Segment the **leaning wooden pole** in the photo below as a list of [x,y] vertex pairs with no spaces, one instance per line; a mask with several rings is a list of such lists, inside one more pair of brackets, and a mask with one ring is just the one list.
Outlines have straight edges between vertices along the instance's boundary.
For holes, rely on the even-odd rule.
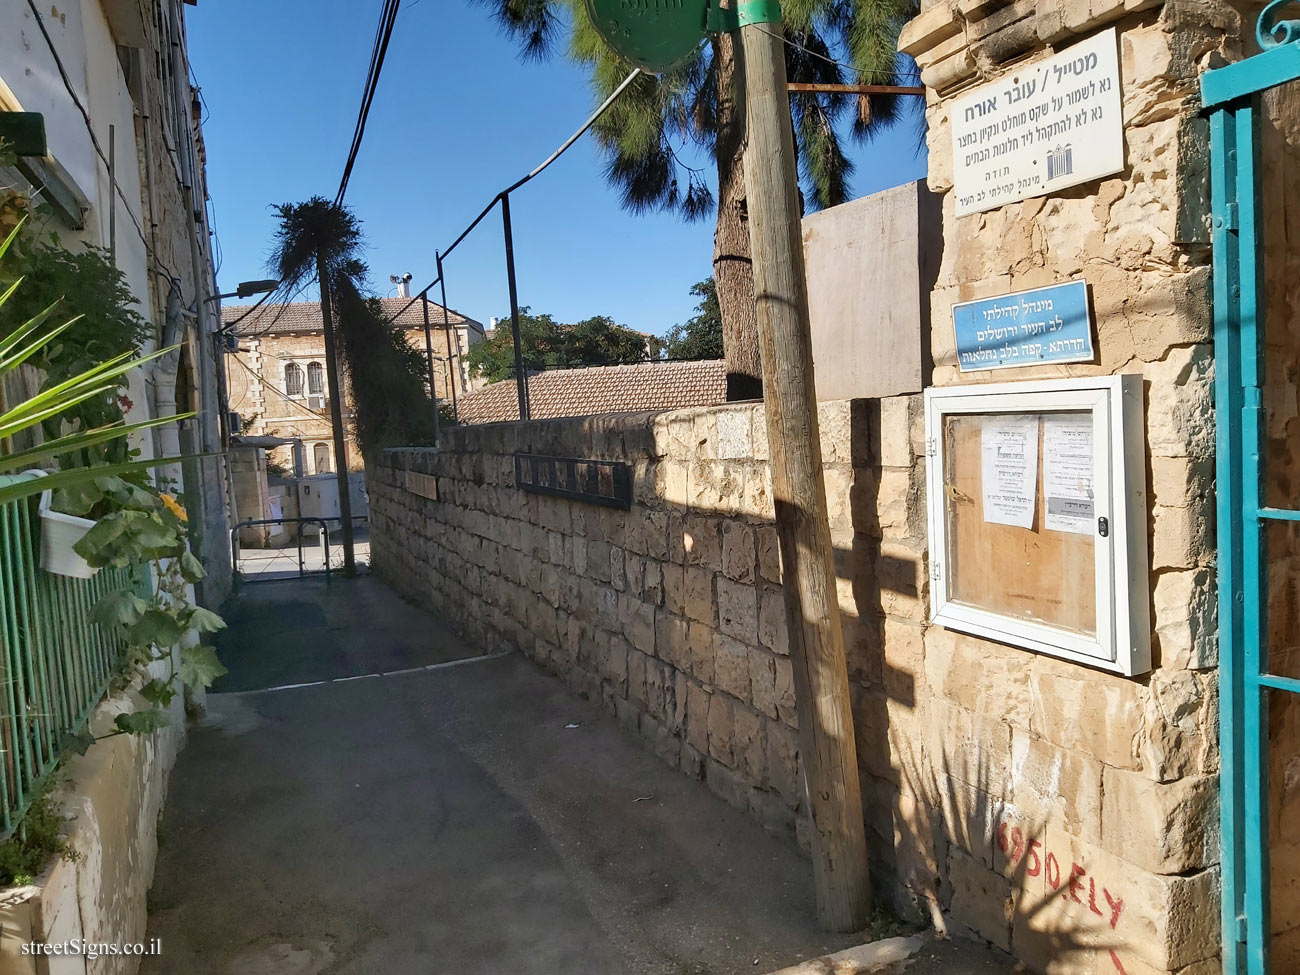
[[818,917],[825,928],[851,932],[864,927],[871,909],[861,796],[845,651],[837,598],[814,390],[810,329],[793,137],[779,9],[773,0],[739,2],[748,136],[744,161],[776,525],[779,538],[806,786],[812,824],[812,848]]
[[[329,386],[330,409],[343,548],[343,575],[350,576],[355,575],[355,561],[350,497],[349,466],[342,411],[342,388],[337,360],[337,338],[334,333],[330,291],[324,254],[318,253],[317,262],[325,351],[327,379]],[[328,540],[324,539],[323,544],[328,552]]]

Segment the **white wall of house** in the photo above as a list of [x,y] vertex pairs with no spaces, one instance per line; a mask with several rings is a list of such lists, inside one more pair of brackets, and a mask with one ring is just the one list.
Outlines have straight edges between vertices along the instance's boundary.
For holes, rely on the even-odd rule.
[[[115,260],[146,318],[150,313],[148,253],[135,225],[146,229],[148,222],[143,208],[133,103],[117,54],[117,46],[98,0],[86,0],[48,7],[40,5],[42,16],[73,89],[90,117],[92,131],[106,155],[110,149],[109,127],[113,128],[114,175],[123,193],[117,197],[83,116],[68,93],[56,63],[25,0],[13,0],[0,6],[0,109],[41,113],[44,117],[50,156],[64,169],[78,191],[91,204],[82,229],[76,230],[51,217],[51,227],[65,244],[109,247],[112,208],[116,207]],[[130,374],[128,395],[133,404],[131,420],[146,419],[149,414],[143,369]],[[148,457],[153,455],[151,438],[141,437],[136,444]]]

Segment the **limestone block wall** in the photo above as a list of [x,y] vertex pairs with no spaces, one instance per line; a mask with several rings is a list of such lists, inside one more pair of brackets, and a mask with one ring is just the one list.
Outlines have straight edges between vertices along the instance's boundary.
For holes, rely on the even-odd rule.
[[[305,371],[309,362],[325,363],[322,334],[269,333],[257,337],[240,339],[241,352],[227,354],[227,370],[230,377],[230,409],[241,415],[245,433],[303,439],[307,474],[318,473],[316,456],[322,452],[328,457],[328,471],[336,470],[329,405],[327,376],[323,387],[327,405],[321,410],[312,410],[305,397],[290,398],[286,395],[284,369],[288,361],[297,361],[304,371],[304,392],[306,388]],[[361,470],[363,462],[352,432],[351,394],[345,384],[343,395],[346,442],[349,470]],[[285,471],[293,471],[292,446],[271,448],[268,456]]]
[[[927,88],[931,189],[944,195],[944,257],[932,302],[935,385],[1122,373],[1144,377],[1153,672],[1128,679],[931,627],[924,636],[924,665],[934,693],[928,723],[955,761],[979,755],[979,769],[935,774],[943,804],[942,843],[914,870],[919,883],[932,876],[937,903],[990,940],[1010,949],[1036,970],[1058,972],[1218,971],[1217,698],[1213,488],[1214,440],[1207,123],[1199,115],[1199,71],[1241,55],[1242,21],[1226,3],[1135,0],[1060,0],[1050,3],[929,2],[904,30],[899,46],[917,59]],[[979,214],[956,217],[949,105],[974,84],[998,79],[1111,25],[1118,28],[1126,167],[1120,174]],[[1091,284],[1097,358],[1090,364],[959,373],[953,339],[951,304],[1081,278]],[[916,828],[931,828],[921,810]]]
[[[928,625],[922,403],[916,396],[820,404],[828,500],[852,691],[873,883],[879,895],[906,911],[917,906],[940,927],[972,930],[1046,972],[1210,972],[1218,962],[1215,705],[1213,675],[1173,663],[1133,681]],[[775,830],[800,832],[804,803],[763,414],[756,406],[453,428],[443,447],[388,450],[369,471],[373,568],[405,594],[438,610],[484,649],[518,648],[605,707],[660,756]],[[514,452],[624,461],[633,469],[634,501],[628,512],[522,491],[514,485]]]
[[[369,471],[373,567],[401,591],[441,611],[485,648],[518,647],[606,708],[665,759],[776,830],[795,831],[804,805],[793,685],[771,497],[765,422],[761,407],[746,406],[452,428],[442,449],[388,450]],[[888,637],[904,656],[919,649],[924,599],[923,535],[916,447],[921,435],[919,396],[880,401],[829,402],[819,407],[848,657],[862,717],[864,766],[880,773],[871,779],[874,854],[892,863],[896,783],[882,731],[892,692],[908,707],[915,693],[896,675],[882,648]],[[635,500],[628,512],[524,492],[514,486],[515,451],[627,462],[633,469]],[[438,501],[405,489],[407,471],[436,477]]]
[[[902,48],[918,59],[928,91],[930,188],[943,197],[944,255],[930,303],[935,385],[1126,373],[1144,377],[1147,514],[1153,670],[1130,679],[927,624],[928,598],[921,407],[918,398],[822,404],[822,433],[874,881],[882,894],[925,907],[938,926],[970,930],[1015,954],[1034,972],[1207,974],[1219,970],[1218,709],[1213,487],[1214,440],[1207,124],[1199,117],[1199,70],[1242,53],[1243,24],[1234,9],[1217,2],[939,0],[928,4],[902,34]],[[392,451],[371,474],[375,565],[397,585],[462,620],[487,645],[518,645],[605,705],[668,759],[775,827],[798,826],[802,789],[783,631],[761,412],[742,406],[688,412],[457,429],[443,451]],[[957,218],[947,109],[954,95],[1113,24],[1118,29],[1126,164],[1123,172],[1057,194]],[[1077,279],[1091,284],[1098,354],[1092,364],[959,373],[951,328],[952,303]],[[525,495],[513,487],[511,452],[625,460],[635,468],[636,501],[628,513]],[[1287,443],[1297,414],[1291,290],[1283,290],[1286,328],[1275,336],[1280,383],[1270,395],[1274,436]],[[403,489],[406,469],[436,476],[440,501],[430,501]],[[1285,780],[1288,738],[1275,743],[1275,778]],[[1292,612],[1293,592],[1278,585],[1277,612]],[[1279,735],[1300,724],[1278,720]]]
[[[77,940],[98,944],[147,945],[147,895],[153,879],[158,843],[158,823],[172,768],[185,739],[185,714],[179,696],[169,707],[169,724],[153,735],[104,737],[84,755],[69,758],[58,780],[55,796],[67,821],[62,831],[76,859],[54,858],[32,886],[8,888],[0,898],[0,971],[17,975],[45,975],[52,972],[103,975],[135,975],[141,964],[140,954],[98,954],[94,957],[42,957],[22,952],[25,943],[59,944]],[[130,692],[117,692],[100,704],[90,720],[91,732],[102,737],[111,733],[116,715],[138,709],[142,702]]]

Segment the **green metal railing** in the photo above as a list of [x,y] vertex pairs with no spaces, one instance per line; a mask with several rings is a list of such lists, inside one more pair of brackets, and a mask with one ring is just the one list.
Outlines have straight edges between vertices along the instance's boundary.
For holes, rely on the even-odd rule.
[[104,695],[113,676],[121,670],[125,646],[121,639],[90,619],[92,610],[101,597],[116,590],[138,591],[149,583],[144,568],[103,569],[88,580],[53,575],[38,567],[40,524],[32,503],[20,500],[0,507],[0,840],[12,833],[58,760],[64,736],[78,732]]

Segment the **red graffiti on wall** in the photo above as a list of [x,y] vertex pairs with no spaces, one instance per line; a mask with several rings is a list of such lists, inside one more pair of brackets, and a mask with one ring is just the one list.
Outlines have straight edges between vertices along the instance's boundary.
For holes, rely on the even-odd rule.
[[[1083,865],[1071,860],[1067,869],[1052,851],[1046,850],[1041,841],[1026,837],[1021,828],[1003,821],[998,824],[997,845],[1013,868],[1025,861],[1025,872],[1028,877],[1044,877],[1048,885],[1062,897],[1086,909],[1107,922],[1112,930],[1116,928],[1124,909],[1124,899],[1115,896],[1103,885],[1099,887],[1096,878],[1089,875]],[[1110,948],[1109,956],[1119,975],[1127,975],[1122,962],[1114,950]]]

